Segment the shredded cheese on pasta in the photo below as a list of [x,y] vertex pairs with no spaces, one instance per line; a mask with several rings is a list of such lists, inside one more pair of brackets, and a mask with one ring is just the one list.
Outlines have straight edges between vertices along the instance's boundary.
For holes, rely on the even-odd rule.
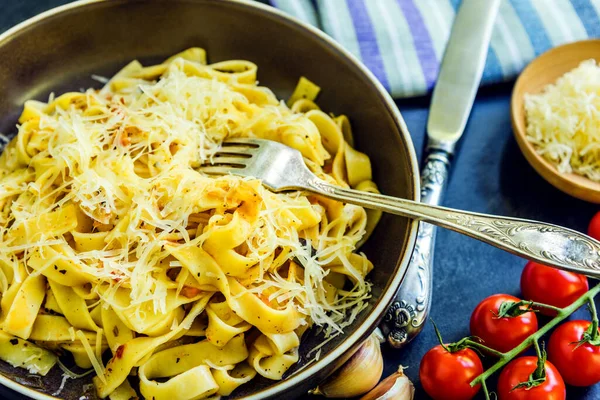
[[[257,137],[278,141],[300,150],[312,171],[332,184],[376,192],[368,157],[350,147],[351,133],[347,118],[327,115],[313,101],[320,88],[303,78],[289,107],[256,81],[257,66],[248,61],[236,60],[207,65],[203,49],[192,48],[157,65],[144,67],[135,60],[106,82],[102,89],[52,96],[47,103],[27,101],[19,121],[18,132],[0,158],[0,288],[2,293],[0,326],[7,339],[35,342],[44,356],[24,363],[43,362],[31,370],[45,374],[57,359],[45,349],[69,351],[79,367],[95,369],[94,383],[100,397],[122,398],[134,392],[126,379],[137,366],[141,395],[154,399],[195,399],[228,394],[258,374],[278,381],[297,360],[300,337],[310,326],[320,325],[329,338],[342,332],[367,305],[371,285],[364,279],[373,266],[356,248],[374,228],[380,214],[303,192],[276,194],[265,189],[257,179],[205,176],[196,168],[212,158],[227,137]],[[20,358],[0,341],[0,357],[14,365]],[[105,366],[100,355],[109,351],[113,356]]]

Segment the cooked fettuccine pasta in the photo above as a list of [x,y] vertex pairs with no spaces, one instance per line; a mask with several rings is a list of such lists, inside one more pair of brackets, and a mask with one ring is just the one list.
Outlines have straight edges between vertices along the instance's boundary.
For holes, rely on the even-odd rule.
[[194,47],[149,68],[134,60],[97,90],[67,93],[46,102],[27,101],[19,121],[18,133],[0,156],[0,359],[43,376],[57,364],[66,370],[58,355],[95,373],[94,381],[99,397],[118,399],[137,396],[129,381],[135,379],[142,397],[156,400],[199,399],[216,395],[226,396],[258,375],[277,381],[298,361],[299,340],[308,327],[319,325],[328,337],[344,330],[366,305],[371,289],[365,278],[373,266],[357,249],[378,221],[380,214],[304,192],[275,194],[265,189],[257,179],[206,176],[195,169],[213,156],[227,137],[257,137],[277,141],[299,150],[311,170],[331,184],[376,192],[368,156],[353,149],[350,125],[346,116],[329,116],[313,102],[320,88],[303,78],[286,106],[268,88],[257,85],[257,66],[249,61],[235,60],[207,65],[204,50]]

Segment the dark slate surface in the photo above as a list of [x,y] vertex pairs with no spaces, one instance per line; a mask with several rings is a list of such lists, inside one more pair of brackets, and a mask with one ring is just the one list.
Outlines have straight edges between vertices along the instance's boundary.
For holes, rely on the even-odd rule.
[[[535,173],[522,156],[512,135],[509,111],[511,83],[494,88],[483,90],[478,97],[452,170],[450,184],[444,205],[468,210],[541,220],[584,231],[590,218],[600,207],[571,198],[556,190]],[[479,301],[491,294],[504,293],[519,295],[519,277],[524,260],[455,233],[441,230],[437,236],[432,315],[448,342],[467,336],[470,313]],[[423,354],[437,343],[432,327],[429,323],[421,335],[406,349],[401,351],[384,350],[386,362],[385,375],[392,373],[400,363],[409,368],[405,371],[417,386],[417,399],[427,398],[418,382],[418,365]],[[17,23],[52,7],[69,2],[65,0],[0,0],[0,31],[4,31]],[[429,98],[398,101],[398,105],[407,123],[420,159],[423,149]],[[568,388],[568,399],[600,399],[600,385],[588,389]],[[21,399],[21,396],[0,386],[0,398],[9,400]],[[576,316],[587,318],[586,312],[580,311]]]

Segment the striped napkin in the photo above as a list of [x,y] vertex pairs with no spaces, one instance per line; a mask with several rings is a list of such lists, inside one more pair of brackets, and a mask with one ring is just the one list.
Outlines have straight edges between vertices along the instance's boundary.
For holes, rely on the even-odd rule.
[[[394,97],[408,97],[426,94],[433,88],[454,17],[461,0],[269,0],[272,5],[306,22],[318,27],[330,35],[361,60],[375,75]],[[565,43],[600,36],[600,0],[503,0],[493,33],[481,84],[488,84],[511,80],[536,56],[550,48]]]

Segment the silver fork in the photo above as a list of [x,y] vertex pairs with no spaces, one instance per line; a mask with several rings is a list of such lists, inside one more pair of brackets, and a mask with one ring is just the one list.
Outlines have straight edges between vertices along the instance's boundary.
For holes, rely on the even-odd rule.
[[420,220],[461,233],[530,260],[596,278],[600,278],[600,242],[586,235],[570,229],[546,223],[522,219],[482,214],[421,203],[401,198],[352,190],[332,185],[319,178],[308,169],[300,152],[280,143],[262,139],[238,138],[225,141],[211,163],[202,165],[199,170],[205,173],[222,175],[229,174],[260,179],[265,187],[275,192],[298,190],[306,190],[333,199],[365,207]]

